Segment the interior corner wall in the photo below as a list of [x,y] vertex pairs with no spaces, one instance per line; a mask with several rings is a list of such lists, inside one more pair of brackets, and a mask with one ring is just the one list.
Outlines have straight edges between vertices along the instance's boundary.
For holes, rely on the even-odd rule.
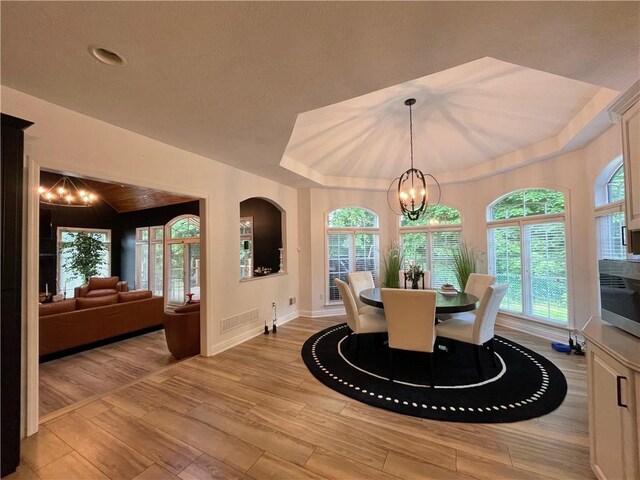
[[[217,351],[258,330],[261,323],[272,318],[272,301],[277,303],[280,318],[297,314],[297,305],[289,305],[289,297],[298,296],[298,218],[297,191],[293,188],[180,149],[42,100],[2,85],[1,90],[3,112],[36,122],[25,137],[25,155],[44,169],[109,181],[144,187],[201,198],[205,201],[205,247],[207,260],[204,289],[207,333],[205,354]],[[239,204],[241,200],[255,196],[271,199],[286,212],[287,274],[240,283],[239,278]],[[221,328],[222,320],[254,309],[258,309],[259,321],[222,333]],[[26,235],[38,235],[37,231],[28,231]]]

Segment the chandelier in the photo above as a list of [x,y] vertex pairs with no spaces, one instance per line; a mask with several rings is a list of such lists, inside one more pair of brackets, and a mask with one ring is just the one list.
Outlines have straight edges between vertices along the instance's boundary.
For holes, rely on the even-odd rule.
[[48,188],[41,186],[39,188],[40,199],[41,203],[57,206],[76,207],[90,207],[97,198],[94,193],[84,189],[79,189],[69,177],[63,175],[52,187]]
[[[409,107],[410,145],[410,157],[411,167],[391,182],[388,193],[397,182],[397,196],[396,198],[400,208],[398,213],[389,201],[389,204],[394,213],[403,215],[409,220],[415,220],[419,219],[429,205],[437,205],[440,200],[441,190],[438,181],[430,174],[425,174],[420,170],[414,167],[413,146],[412,106],[417,102],[413,97],[403,102]],[[429,204],[429,192],[427,186],[427,178],[431,178],[435,183],[438,189],[438,201],[434,203]]]

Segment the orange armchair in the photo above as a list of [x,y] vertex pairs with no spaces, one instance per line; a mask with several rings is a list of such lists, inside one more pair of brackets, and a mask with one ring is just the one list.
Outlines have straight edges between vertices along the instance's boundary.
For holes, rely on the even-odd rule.
[[200,303],[180,307],[172,312],[164,311],[164,323],[165,333],[168,349],[175,358],[179,359],[199,354],[200,352]]
[[83,285],[74,289],[74,298],[87,297],[96,297],[108,295],[121,292],[128,292],[128,283],[125,281],[120,281],[118,276],[112,276],[110,277],[90,277],[88,284]]

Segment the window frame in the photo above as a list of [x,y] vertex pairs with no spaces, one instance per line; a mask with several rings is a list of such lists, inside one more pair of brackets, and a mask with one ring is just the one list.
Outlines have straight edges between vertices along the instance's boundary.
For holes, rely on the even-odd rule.
[[[596,205],[594,211],[596,235],[596,260],[603,259],[601,247],[601,240],[599,233],[598,222],[600,218],[618,213],[622,213],[625,220],[625,228],[626,226],[626,209],[625,200],[626,192],[623,188],[623,195],[621,199],[611,202],[609,185],[611,184],[611,180],[620,172],[624,173],[624,165],[621,156],[617,158],[604,167],[596,182],[595,188],[596,190],[596,197],[595,201]],[[615,260],[633,260],[640,259],[640,255],[632,255],[627,252],[626,246],[622,245],[624,248],[624,258]]]
[[[137,227],[135,237],[135,280],[134,284],[136,289],[142,289],[140,277],[140,273],[138,269],[139,262],[138,245],[147,244],[147,289],[152,291],[156,295],[155,290],[151,285],[155,285],[155,281],[157,274],[155,267],[155,250],[151,246],[158,245],[162,245],[162,255],[163,267],[160,273],[162,281],[162,290],[161,294],[164,294],[164,254],[165,256],[164,242],[165,230],[164,225],[153,225],[155,226]],[[158,230],[162,231],[162,240],[155,239],[152,234],[153,230]],[[147,230],[147,239],[142,241],[140,233]]]
[[[343,304],[342,300],[330,300],[330,272],[329,241],[329,235],[333,233],[341,233],[350,235],[349,244],[349,262],[355,266],[356,258],[356,253],[355,238],[356,234],[368,233],[377,236],[378,253],[375,258],[377,275],[379,278],[380,272],[380,256],[379,252],[380,238],[380,217],[378,213],[373,210],[360,206],[350,205],[335,207],[325,212],[324,219],[325,232],[324,239],[325,274],[324,289],[324,302],[326,306]],[[329,226],[329,215],[334,212],[343,209],[359,209],[364,210],[374,215],[376,219],[377,226],[373,227],[335,227]]]
[[[61,274],[62,264],[61,253],[62,233],[66,232],[81,233],[79,232],[96,233],[102,233],[106,234],[107,240],[106,244],[107,246],[107,276],[111,276],[112,268],[112,233],[111,229],[86,228],[80,227],[72,227],[58,226],[56,230],[56,276],[57,290],[62,291],[66,294],[66,290],[62,284],[61,286]],[[73,298],[72,294],[69,298]]]
[[[489,204],[486,209],[487,261],[487,268],[489,273],[495,276],[494,263],[493,243],[491,239],[491,228],[518,226],[520,232],[521,278],[522,312],[499,309],[501,314],[557,327],[570,329],[574,329],[573,285],[572,264],[572,243],[570,213],[570,197],[568,191],[556,186],[537,186],[517,189],[499,197]],[[560,222],[564,223],[567,293],[567,319],[565,323],[527,313],[527,307],[532,303],[528,295],[531,289],[530,272],[525,272],[525,266],[530,263],[525,257],[526,252],[525,235],[525,226]],[[564,211],[560,213],[543,214],[494,220],[491,219],[491,210],[496,203],[508,196],[526,190],[550,190],[564,194]]]
[[[244,276],[240,275],[240,281],[245,281],[249,279],[253,278],[253,272],[254,250],[254,216],[247,216],[245,217],[240,217],[240,232],[242,231],[242,222],[250,222],[251,228],[251,234],[246,234],[240,233],[240,242],[246,241],[250,241],[250,253],[251,265],[249,270],[248,275]],[[241,271],[243,267],[241,262],[240,267]]]
[[[188,265],[189,255],[188,244],[196,244],[200,245],[201,241],[201,236],[200,228],[198,229],[199,233],[198,237],[176,237],[174,238],[170,236],[172,226],[179,221],[184,219],[191,218],[197,219],[199,228],[200,226],[200,216],[192,214],[184,214],[176,217],[169,221],[164,227],[164,232],[163,236],[164,242],[164,250],[163,268],[164,272],[163,283],[163,290],[165,306],[177,306],[184,305],[186,300],[180,303],[169,300],[169,271],[170,269],[171,245],[177,244],[181,244],[185,245],[184,252],[184,265]],[[183,273],[184,275],[183,280],[184,284],[185,296],[189,285],[189,268],[185,268]]]
[[[403,234],[421,233],[426,235],[426,240],[428,249],[427,256],[428,265],[422,267],[431,271],[431,287],[434,287],[433,282],[434,276],[433,271],[433,233],[440,232],[458,232],[458,239],[462,242],[462,235],[464,218],[461,210],[450,205],[444,205],[445,206],[457,210],[461,221],[457,223],[439,224],[433,225],[429,223],[421,226],[402,226],[402,217],[398,216],[398,232],[400,244],[404,246],[403,239]],[[411,259],[404,259],[406,264]],[[464,289],[464,286],[459,287]]]

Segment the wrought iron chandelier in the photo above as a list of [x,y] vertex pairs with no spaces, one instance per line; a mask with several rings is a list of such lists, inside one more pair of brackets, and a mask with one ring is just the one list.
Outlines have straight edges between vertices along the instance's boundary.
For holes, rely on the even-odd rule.
[[[413,98],[408,98],[404,103],[409,107],[410,133],[410,153],[411,167],[390,183],[389,192],[397,181],[397,200],[401,211],[396,212],[389,201],[390,206],[394,212],[403,215],[408,219],[414,221],[420,218],[425,212],[428,206],[438,204],[440,200],[441,190],[438,181],[430,174],[424,174],[421,170],[414,167],[413,140],[412,107],[417,101]],[[434,203],[429,203],[429,193],[427,185],[427,178],[431,178],[436,184],[438,191],[438,200]]]
[[92,205],[97,198],[95,194],[85,189],[79,189],[69,177],[63,175],[52,187],[48,188],[41,186],[39,188],[40,199],[41,203],[57,206],[76,207],[88,207]]

